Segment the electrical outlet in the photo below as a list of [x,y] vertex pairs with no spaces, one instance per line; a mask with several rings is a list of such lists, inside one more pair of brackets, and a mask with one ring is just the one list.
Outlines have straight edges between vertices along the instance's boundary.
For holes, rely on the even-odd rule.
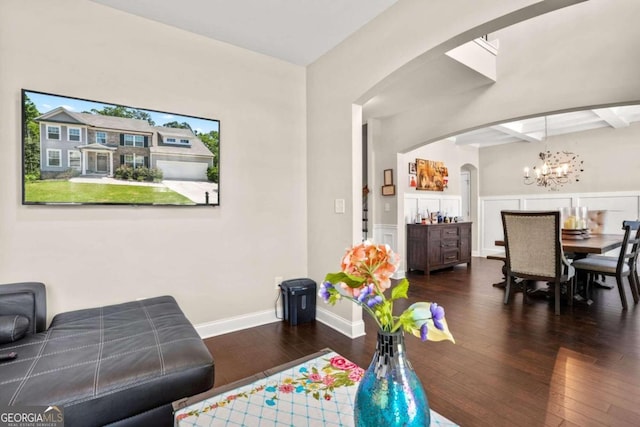
[[274,281],[275,289],[279,289],[280,282],[281,284],[283,280],[284,279],[280,276],[276,276],[274,279]]

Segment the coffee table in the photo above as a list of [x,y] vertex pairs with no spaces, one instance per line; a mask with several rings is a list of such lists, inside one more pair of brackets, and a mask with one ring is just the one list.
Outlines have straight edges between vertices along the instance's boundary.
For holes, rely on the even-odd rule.
[[[233,383],[173,403],[175,422],[177,427],[197,426],[246,426],[255,427],[278,426],[354,426],[353,407],[358,384],[363,370],[330,349],[324,350]],[[457,425],[431,409],[431,426],[457,426]]]

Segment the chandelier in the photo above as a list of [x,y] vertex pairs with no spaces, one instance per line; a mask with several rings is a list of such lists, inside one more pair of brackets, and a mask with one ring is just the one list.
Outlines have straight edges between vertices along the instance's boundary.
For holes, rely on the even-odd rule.
[[[533,167],[531,172],[528,166],[524,168],[524,184],[528,185],[535,184],[539,186],[547,188],[551,191],[556,191],[562,186],[566,184],[579,181],[579,175],[582,171],[583,161],[579,159],[579,155],[572,152],[562,151],[550,152],[552,151],[539,152],[539,158],[542,163]],[[547,116],[545,119],[544,140],[546,140],[547,134]]]

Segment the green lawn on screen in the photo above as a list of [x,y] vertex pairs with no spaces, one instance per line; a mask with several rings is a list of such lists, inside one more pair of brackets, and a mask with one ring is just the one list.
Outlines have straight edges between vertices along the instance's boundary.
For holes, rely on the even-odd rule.
[[156,187],[140,185],[97,184],[87,183],[75,183],[67,181],[51,180],[44,180],[25,183],[25,201],[29,203],[120,203],[143,204],[170,204],[191,205],[196,204],[189,199],[165,187]]

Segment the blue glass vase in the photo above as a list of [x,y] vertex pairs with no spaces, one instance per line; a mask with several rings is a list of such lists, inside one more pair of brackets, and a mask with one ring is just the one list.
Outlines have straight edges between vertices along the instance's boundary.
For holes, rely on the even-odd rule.
[[400,331],[392,333],[378,331],[376,349],[372,362],[364,374],[356,393],[354,413],[356,427],[403,426],[430,426],[430,411],[426,394],[420,381],[406,356],[403,333]]

